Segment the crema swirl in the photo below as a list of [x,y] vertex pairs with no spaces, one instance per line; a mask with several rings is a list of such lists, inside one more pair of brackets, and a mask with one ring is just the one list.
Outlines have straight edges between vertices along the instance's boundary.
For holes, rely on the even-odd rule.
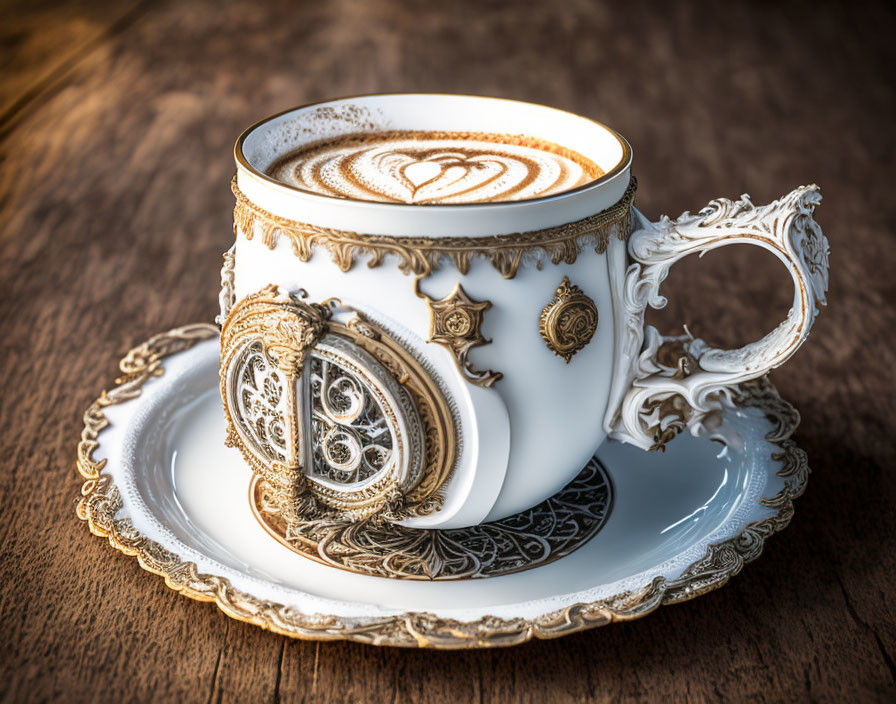
[[316,193],[358,200],[414,204],[449,204],[521,200],[557,194],[588,183],[603,175],[603,171],[589,159],[565,147],[532,137],[467,132],[391,131],[349,135],[305,146],[277,160],[267,171],[268,175],[288,185]]

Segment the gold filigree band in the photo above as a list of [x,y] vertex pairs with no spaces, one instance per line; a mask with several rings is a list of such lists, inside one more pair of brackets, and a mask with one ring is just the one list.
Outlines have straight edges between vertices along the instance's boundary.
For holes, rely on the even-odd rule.
[[451,261],[462,274],[467,274],[473,257],[485,257],[506,278],[514,278],[525,253],[534,252],[547,255],[554,264],[574,263],[583,247],[593,245],[598,254],[605,251],[612,236],[626,240],[631,232],[631,208],[637,186],[637,180],[633,176],[622,198],[612,206],[587,218],[555,227],[527,232],[481,237],[407,237],[366,234],[321,227],[278,216],[251,202],[239,188],[235,175],[231,185],[236,201],[234,211],[234,228],[241,230],[248,240],[259,233],[265,245],[273,250],[282,236],[288,239],[296,256],[303,261],[309,261],[315,248],[321,247],[329,251],[337,265],[344,271],[350,271],[359,253],[368,255],[367,263],[371,268],[381,265],[388,254],[397,257],[399,267],[403,272],[426,276],[437,269],[443,258]]

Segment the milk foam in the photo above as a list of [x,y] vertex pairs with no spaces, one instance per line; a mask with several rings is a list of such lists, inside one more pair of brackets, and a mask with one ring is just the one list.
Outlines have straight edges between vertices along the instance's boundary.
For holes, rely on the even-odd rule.
[[268,175],[286,184],[316,193],[359,200],[415,204],[438,204],[520,200],[560,193],[585,184],[603,175],[603,171],[586,157],[553,143],[528,137],[479,133],[393,131],[349,135],[304,147],[276,161],[267,171]]

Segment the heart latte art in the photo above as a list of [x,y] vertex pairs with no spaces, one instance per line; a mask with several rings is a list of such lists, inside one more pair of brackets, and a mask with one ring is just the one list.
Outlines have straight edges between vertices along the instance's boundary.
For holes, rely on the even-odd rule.
[[571,150],[549,142],[528,137],[479,133],[414,131],[392,131],[350,135],[306,146],[279,159],[267,170],[268,175],[288,185],[321,194],[359,200],[414,204],[438,204],[520,200],[556,194],[586,184],[603,175],[603,171],[589,159]]

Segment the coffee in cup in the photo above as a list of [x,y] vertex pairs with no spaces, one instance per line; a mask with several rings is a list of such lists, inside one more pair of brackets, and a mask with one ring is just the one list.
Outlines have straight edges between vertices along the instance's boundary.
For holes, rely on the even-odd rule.
[[553,195],[584,185],[603,175],[602,169],[588,158],[566,147],[533,136],[466,132],[396,130],[350,134],[304,146],[277,159],[266,171],[267,175],[287,185],[320,194],[368,201],[415,204],[449,204],[509,201]]

